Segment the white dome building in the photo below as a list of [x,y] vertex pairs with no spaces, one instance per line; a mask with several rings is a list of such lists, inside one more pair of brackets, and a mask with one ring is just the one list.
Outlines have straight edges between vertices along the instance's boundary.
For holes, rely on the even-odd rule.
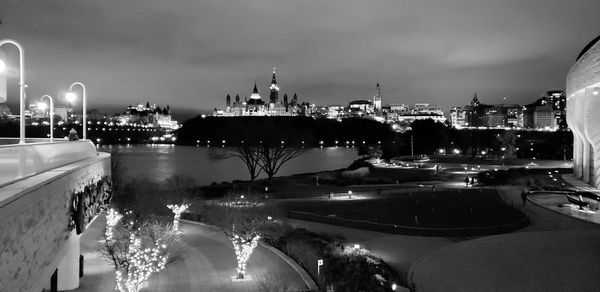
[[598,36],[584,48],[578,56],[576,62],[571,68],[567,76],[566,84],[567,90],[567,123],[573,132],[574,140],[573,154],[574,166],[574,172],[576,176],[586,182],[591,184],[596,187],[600,187],[600,36]]

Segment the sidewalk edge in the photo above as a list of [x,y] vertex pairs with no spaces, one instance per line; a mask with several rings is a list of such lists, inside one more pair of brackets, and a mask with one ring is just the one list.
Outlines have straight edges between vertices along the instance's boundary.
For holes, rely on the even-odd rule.
[[259,242],[259,244],[272,252],[277,255],[290,265],[300,276],[307,286],[309,291],[318,291],[318,287],[314,281],[302,267],[292,259],[282,252],[276,248],[262,242]]

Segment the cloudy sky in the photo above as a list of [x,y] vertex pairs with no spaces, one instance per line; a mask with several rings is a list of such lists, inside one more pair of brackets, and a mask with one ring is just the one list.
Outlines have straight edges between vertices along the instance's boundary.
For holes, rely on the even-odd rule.
[[[300,100],[320,104],[347,104],[349,100],[371,98],[377,82],[381,83],[384,103],[404,103],[427,102],[443,106],[467,104],[475,91],[485,103],[501,103],[504,97],[515,103],[530,102],[548,89],[564,88],[566,74],[581,49],[600,33],[600,0],[392,0],[369,1],[339,0],[167,0],[0,0],[0,38],[12,38],[21,42],[26,51],[27,94],[30,101],[46,93],[62,100],[67,86],[74,81],[82,81],[88,86],[88,107],[108,111],[122,110],[126,105],[148,101],[162,106],[168,103],[176,114],[182,119],[216,107],[223,107],[226,94],[250,95],[255,80],[260,92],[266,98],[272,69],[276,66],[281,93],[298,94]],[[10,65],[15,63],[16,56],[13,48],[2,46]],[[16,105],[16,84],[9,83],[9,105]]]

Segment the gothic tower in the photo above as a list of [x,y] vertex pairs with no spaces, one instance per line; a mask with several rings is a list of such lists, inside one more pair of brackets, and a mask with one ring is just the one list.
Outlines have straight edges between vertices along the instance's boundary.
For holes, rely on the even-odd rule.
[[480,103],[479,104],[478,98],[476,93],[475,91],[474,96],[471,102],[471,106],[474,107],[478,107]]
[[231,105],[231,98],[229,94],[227,94],[226,99],[226,107],[230,107]]
[[276,104],[278,101],[278,96],[279,88],[277,84],[276,77],[275,69],[274,67],[272,77],[272,81],[270,87],[270,103],[272,104]]
[[377,111],[381,111],[382,107],[381,92],[380,85],[378,82],[376,85],[376,94],[373,98],[373,102],[374,110]]

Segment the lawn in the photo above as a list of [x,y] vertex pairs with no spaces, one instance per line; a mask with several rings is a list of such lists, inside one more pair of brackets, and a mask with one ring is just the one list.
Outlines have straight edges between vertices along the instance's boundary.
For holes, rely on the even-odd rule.
[[348,200],[340,199],[321,199],[288,201],[281,204],[285,210],[292,211],[307,212],[319,215],[346,219],[368,221],[376,223],[426,228],[451,228],[482,227],[506,224],[517,221],[525,217],[521,211],[504,203],[495,190],[485,189],[473,189],[469,190],[454,190],[431,192],[421,192],[395,193],[381,198]]

